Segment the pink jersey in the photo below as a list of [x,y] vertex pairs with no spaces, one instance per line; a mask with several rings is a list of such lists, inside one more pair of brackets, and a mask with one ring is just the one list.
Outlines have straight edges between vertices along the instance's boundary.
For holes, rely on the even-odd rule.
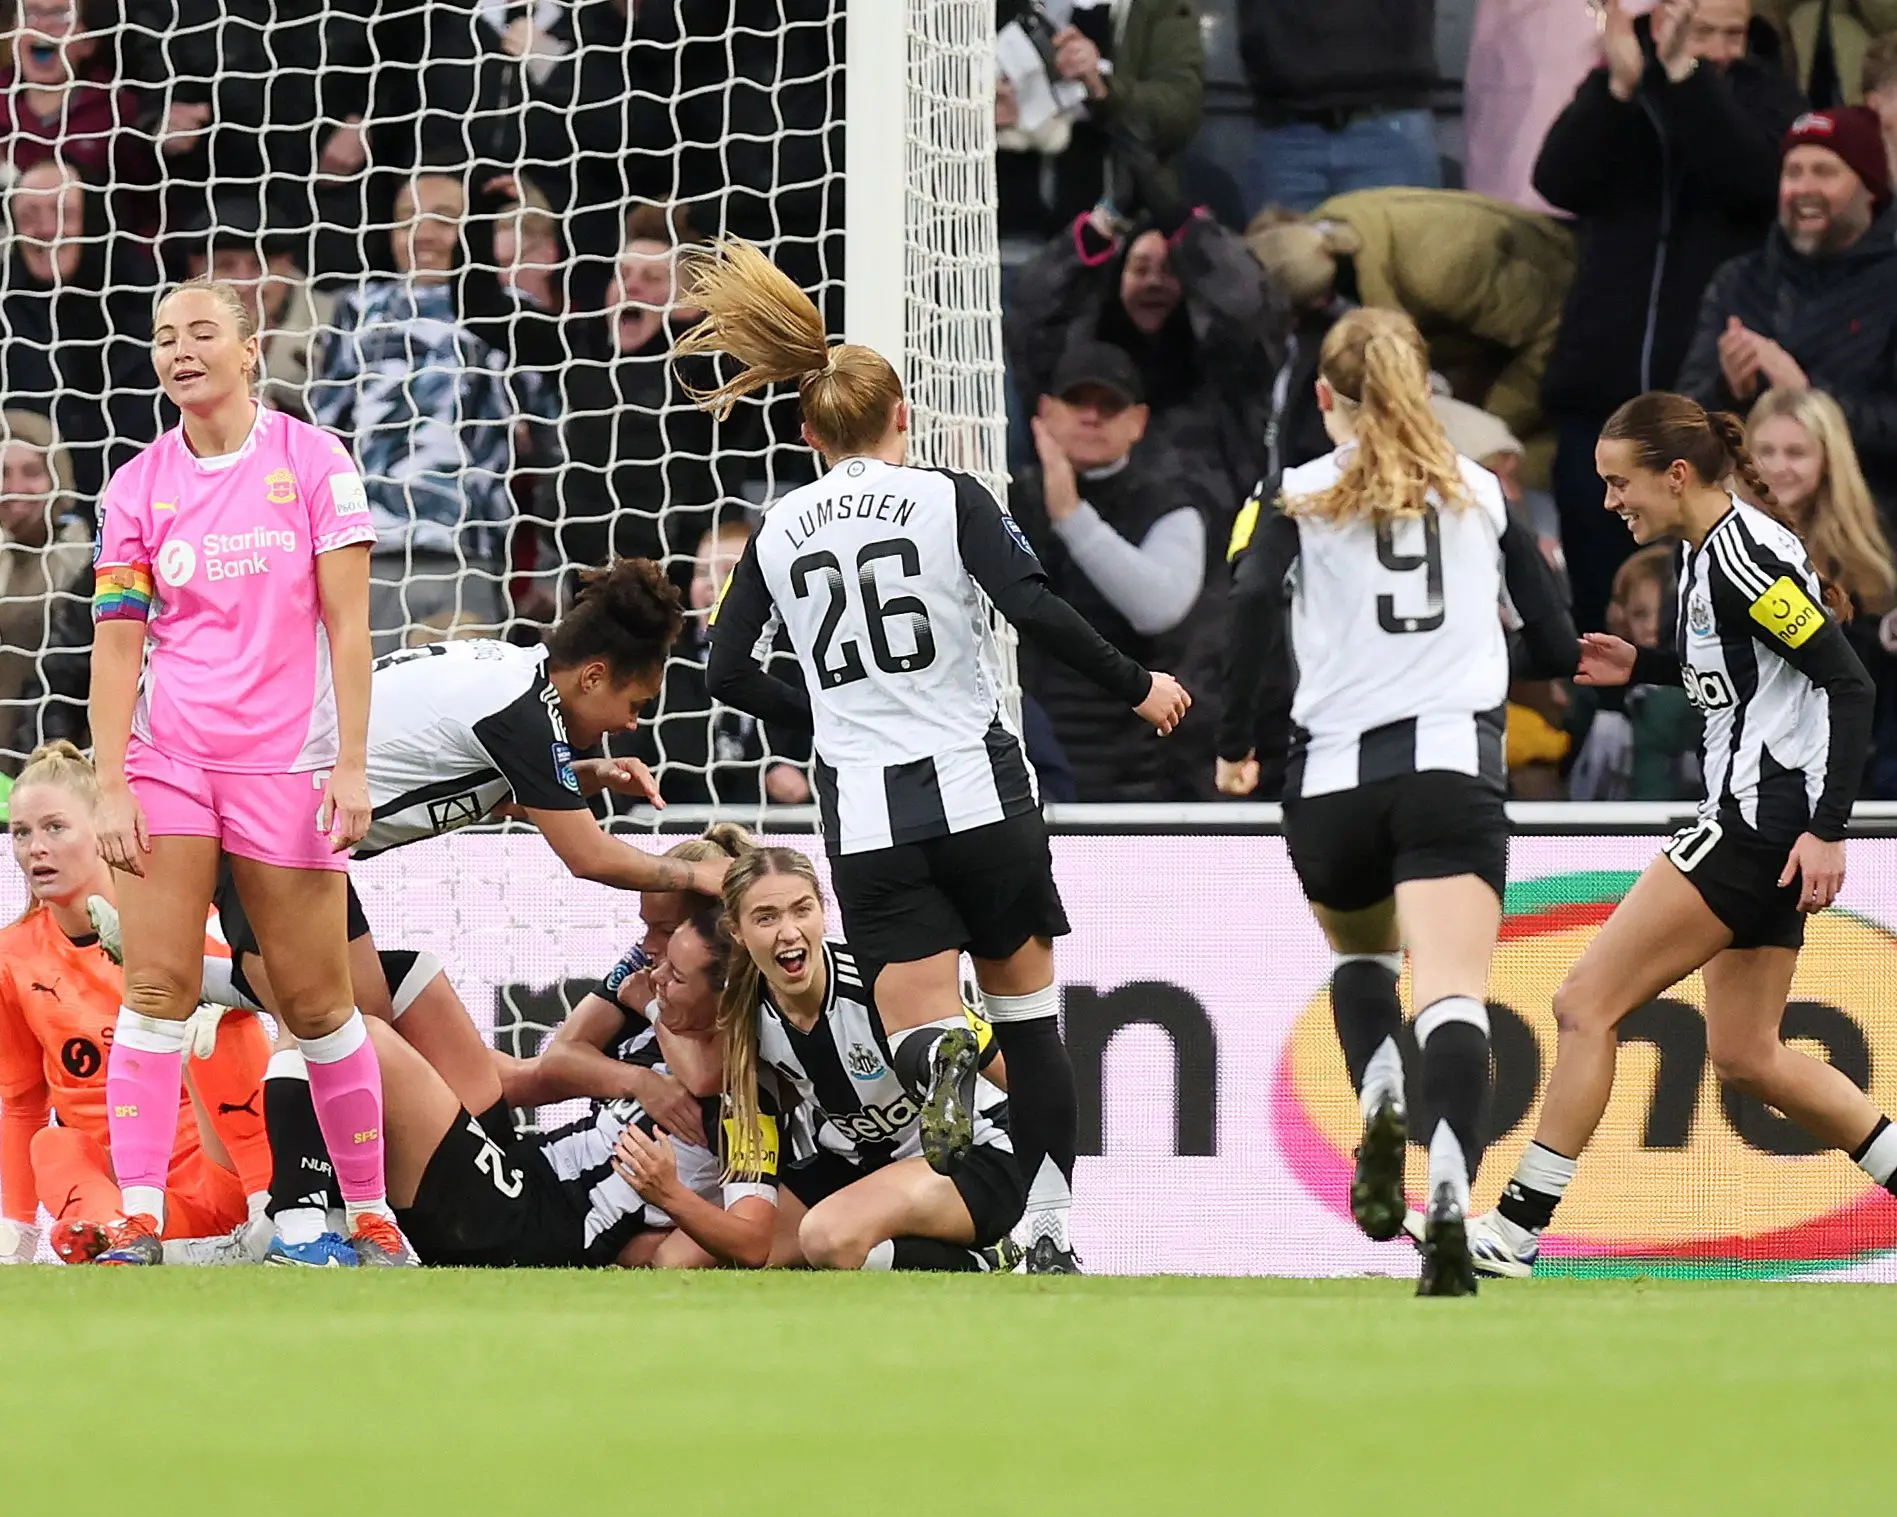
[[140,619],[148,624],[148,650],[133,721],[133,735],[161,753],[211,771],[294,773],[330,767],[337,757],[338,729],[327,636],[322,621],[314,560],[323,552],[376,540],[363,483],[343,445],[321,429],[260,406],[256,423],[239,451],[202,461],[187,448],[180,428],[168,431],[118,472],[106,488],[97,558],[94,619]]

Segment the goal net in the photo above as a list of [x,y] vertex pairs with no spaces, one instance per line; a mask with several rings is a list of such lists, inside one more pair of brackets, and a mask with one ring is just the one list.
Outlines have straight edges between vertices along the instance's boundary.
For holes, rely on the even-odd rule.
[[797,743],[710,703],[703,690],[704,612],[761,507],[813,474],[790,394],[745,406],[721,424],[693,408],[667,354],[692,314],[676,304],[677,249],[725,233],[755,241],[818,300],[830,328],[898,357],[911,395],[918,460],[968,469],[1004,489],[999,294],[993,207],[992,8],[980,0],[736,0],[699,4],[566,3],[232,5],[210,11],[22,0],[3,108],[11,113],[4,201],[11,246],[0,274],[0,438],[0,775],[52,736],[87,743],[89,553],[103,481],[173,418],[160,399],[147,352],[155,296],[171,281],[207,271],[242,285],[263,337],[261,398],[342,436],[366,479],[379,538],[373,561],[376,653],[466,634],[534,641],[575,593],[578,570],[621,554],[661,557],[695,611],[655,709],[619,750],[648,760],[672,805],[713,805],[744,819],[809,796]]

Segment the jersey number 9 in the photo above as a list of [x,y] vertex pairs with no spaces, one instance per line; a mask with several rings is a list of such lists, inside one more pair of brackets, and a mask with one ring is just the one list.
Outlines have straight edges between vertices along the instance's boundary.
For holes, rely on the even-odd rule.
[[[914,578],[922,572],[916,545],[908,539],[890,539],[867,544],[857,553],[855,578],[863,603],[864,621],[876,667],[889,674],[916,672],[933,664],[936,648],[926,605],[920,598],[906,594],[882,598],[876,576],[877,561],[894,558],[902,575]],[[791,588],[800,600],[812,595],[811,578],[819,576],[830,594],[812,651],[821,688],[828,691],[869,677],[857,641],[836,638],[846,605],[849,584],[835,555],[822,550],[797,558],[790,567]],[[891,649],[888,626],[890,618],[907,618],[914,651],[900,654]]]
[[1422,554],[1399,551],[1395,538],[1398,521],[1381,520],[1375,529],[1378,561],[1387,570],[1408,574],[1420,569],[1424,571],[1424,604],[1419,612],[1398,614],[1395,595],[1380,595],[1377,599],[1378,624],[1385,633],[1400,634],[1426,633],[1439,629],[1444,623],[1444,575],[1439,516],[1436,507],[1428,506],[1418,521],[1423,542]]

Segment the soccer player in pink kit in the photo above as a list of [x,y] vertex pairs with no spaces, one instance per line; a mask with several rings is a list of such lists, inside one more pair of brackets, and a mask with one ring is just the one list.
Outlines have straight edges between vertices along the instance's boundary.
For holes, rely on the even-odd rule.
[[90,712],[99,780],[98,833],[105,860],[126,875],[121,890],[125,996],[106,1070],[111,1155],[127,1215],[99,1263],[158,1263],[186,1018],[199,1001],[204,929],[222,856],[228,856],[238,891],[270,966],[278,1007],[307,1064],[311,1094],[346,1204],[358,1263],[412,1263],[385,1200],[380,1069],[351,994],[345,911],[347,853],[372,819],[365,759],[370,686],[369,549],[375,537],[362,482],[346,450],[323,431],[258,405],[251,394],[260,354],[245,302],[228,284],[190,282],[163,299],[154,318],[153,367],[183,420],[119,471],[106,488],[98,551]]

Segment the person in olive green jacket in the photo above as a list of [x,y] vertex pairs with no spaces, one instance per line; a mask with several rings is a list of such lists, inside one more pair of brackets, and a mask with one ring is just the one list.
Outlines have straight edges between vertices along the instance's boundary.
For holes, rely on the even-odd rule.
[[1304,218],[1269,208],[1254,218],[1246,237],[1275,286],[1304,288],[1334,268],[1335,291],[1362,304],[1402,309],[1415,320],[1430,348],[1431,366],[1449,380],[1456,396],[1498,416],[1527,447],[1527,482],[1544,486],[1553,445],[1543,422],[1540,381],[1555,341],[1576,262],[1573,236],[1558,220],[1499,200],[1460,191],[1391,187],[1335,195]]

